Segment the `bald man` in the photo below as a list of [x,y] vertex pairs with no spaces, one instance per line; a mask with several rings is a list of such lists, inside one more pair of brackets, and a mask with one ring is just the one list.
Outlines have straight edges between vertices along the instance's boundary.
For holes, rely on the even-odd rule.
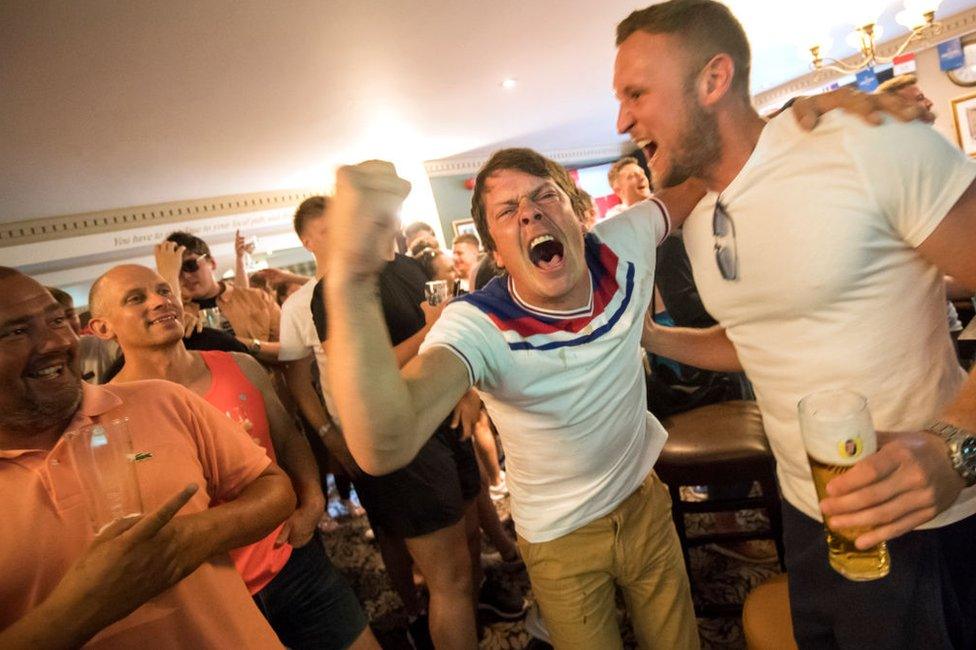
[[289,519],[262,540],[230,553],[253,598],[282,641],[290,648],[379,648],[353,591],[327,559],[315,527],[325,508],[317,469],[307,441],[277,398],[266,372],[255,359],[244,353],[186,350],[182,334],[182,306],[168,282],[152,269],[135,265],[121,265],[110,270],[94,282],[89,299],[92,331],[101,339],[117,341],[123,352],[126,364],[111,383],[126,384],[146,379],[163,379],[183,385],[229,416],[239,421],[273,461],[277,460],[293,482],[299,505]]
[[[77,366],[77,338],[65,318],[64,310],[39,283],[13,269],[0,266],[0,416],[0,493],[5,497],[0,539],[0,648],[77,647],[87,643],[100,647],[134,647],[151,639],[155,648],[208,647],[263,648],[279,646],[275,635],[254,606],[236,572],[225,559],[226,551],[259,540],[289,515],[295,502],[287,477],[231,422],[194,394],[168,381],[137,382],[123,386],[96,386],[82,383]],[[136,470],[146,516],[113,523],[94,537],[73,464],[62,436],[67,430],[124,417],[128,419],[133,447],[143,453]]]

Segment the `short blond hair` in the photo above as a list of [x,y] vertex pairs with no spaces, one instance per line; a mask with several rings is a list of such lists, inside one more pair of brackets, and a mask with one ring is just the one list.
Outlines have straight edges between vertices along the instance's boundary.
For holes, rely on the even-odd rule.
[[612,188],[622,169],[628,165],[634,164],[640,167],[639,161],[634,156],[626,156],[613,163],[608,172],[608,182]]
[[875,90],[875,94],[886,93],[894,93],[910,86],[917,85],[917,78],[915,74],[910,73],[896,76],[895,76],[879,85]]

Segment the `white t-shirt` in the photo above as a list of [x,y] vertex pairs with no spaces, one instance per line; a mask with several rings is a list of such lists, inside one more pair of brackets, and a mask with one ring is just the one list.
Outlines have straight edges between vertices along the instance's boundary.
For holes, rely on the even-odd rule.
[[476,386],[501,436],[506,452],[507,482],[512,498],[512,512],[519,534],[530,542],[548,541],[564,535],[613,510],[639,486],[652,467],[667,437],[662,425],[647,411],[640,343],[644,315],[651,298],[657,245],[667,235],[668,221],[662,204],[652,200],[596,227],[586,238],[586,258],[593,289],[589,306],[570,312],[551,312],[529,306],[519,299],[510,282],[498,277],[481,290],[450,302],[426,337],[421,352],[437,345],[449,348],[467,365],[472,385]]
[[281,309],[280,330],[279,340],[280,344],[278,361],[292,361],[304,358],[314,352],[327,409],[331,413],[335,413],[326,385],[327,360],[315,327],[310,307],[314,291],[317,283],[315,279],[311,279],[286,299]]
[[[914,251],[934,230],[976,175],[976,166],[924,123],[891,123],[874,128],[838,111],[826,114],[813,132],[803,132],[789,113],[766,126],[752,155],[720,198],[734,224],[739,280],[723,281],[716,262],[712,220],[716,195],[705,197],[684,225],[684,240],[705,308],[724,326],[755,389],[785,498],[808,516],[820,520],[820,512],[799,430],[797,404],[804,395],[825,389],[846,388],[866,395],[877,431],[921,430],[950,402],[965,379],[947,331],[943,274]],[[950,509],[923,527],[943,526],[976,512],[976,489],[967,489]]]
[[628,209],[628,206],[622,203],[618,203],[607,210],[602,219],[608,219],[618,215],[622,213]]

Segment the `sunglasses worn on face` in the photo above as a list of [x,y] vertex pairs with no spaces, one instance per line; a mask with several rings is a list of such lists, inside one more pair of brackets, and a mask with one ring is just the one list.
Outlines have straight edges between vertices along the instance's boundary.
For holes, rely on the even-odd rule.
[[188,259],[182,262],[180,271],[183,273],[195,273],[199,269],[200,265],[200,260],[207,256],[200,256],[202,257]]
[[719,270],[723,279],[729,281],[737,280],[738,263],[734,224],[720,200],[716,200],[713,216],[713,230],[715,257]]

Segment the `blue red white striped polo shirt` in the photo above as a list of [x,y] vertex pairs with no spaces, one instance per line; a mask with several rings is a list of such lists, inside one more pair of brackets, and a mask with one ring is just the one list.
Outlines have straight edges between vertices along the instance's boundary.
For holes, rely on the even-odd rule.
[[584,238],[585,256],[592,289],[588,304],[570,311],[556,312],[533,307],[521,299],[513,282],[507,276],[493,280],[485,288],[450,303],[423,342],[421,352],[435,346],[447,347],[464,363],[501,436],[506,453],[507,481],[512,497],[512,513],[520,536],[535,543],[560,537],[613,510],[642,483],[654,463],[667,436],[659,422],[648,413],[640,343],[644,315],[652,297],[656,247],[668,233],[669,223],[664,205],[653,198],[599,224]]

